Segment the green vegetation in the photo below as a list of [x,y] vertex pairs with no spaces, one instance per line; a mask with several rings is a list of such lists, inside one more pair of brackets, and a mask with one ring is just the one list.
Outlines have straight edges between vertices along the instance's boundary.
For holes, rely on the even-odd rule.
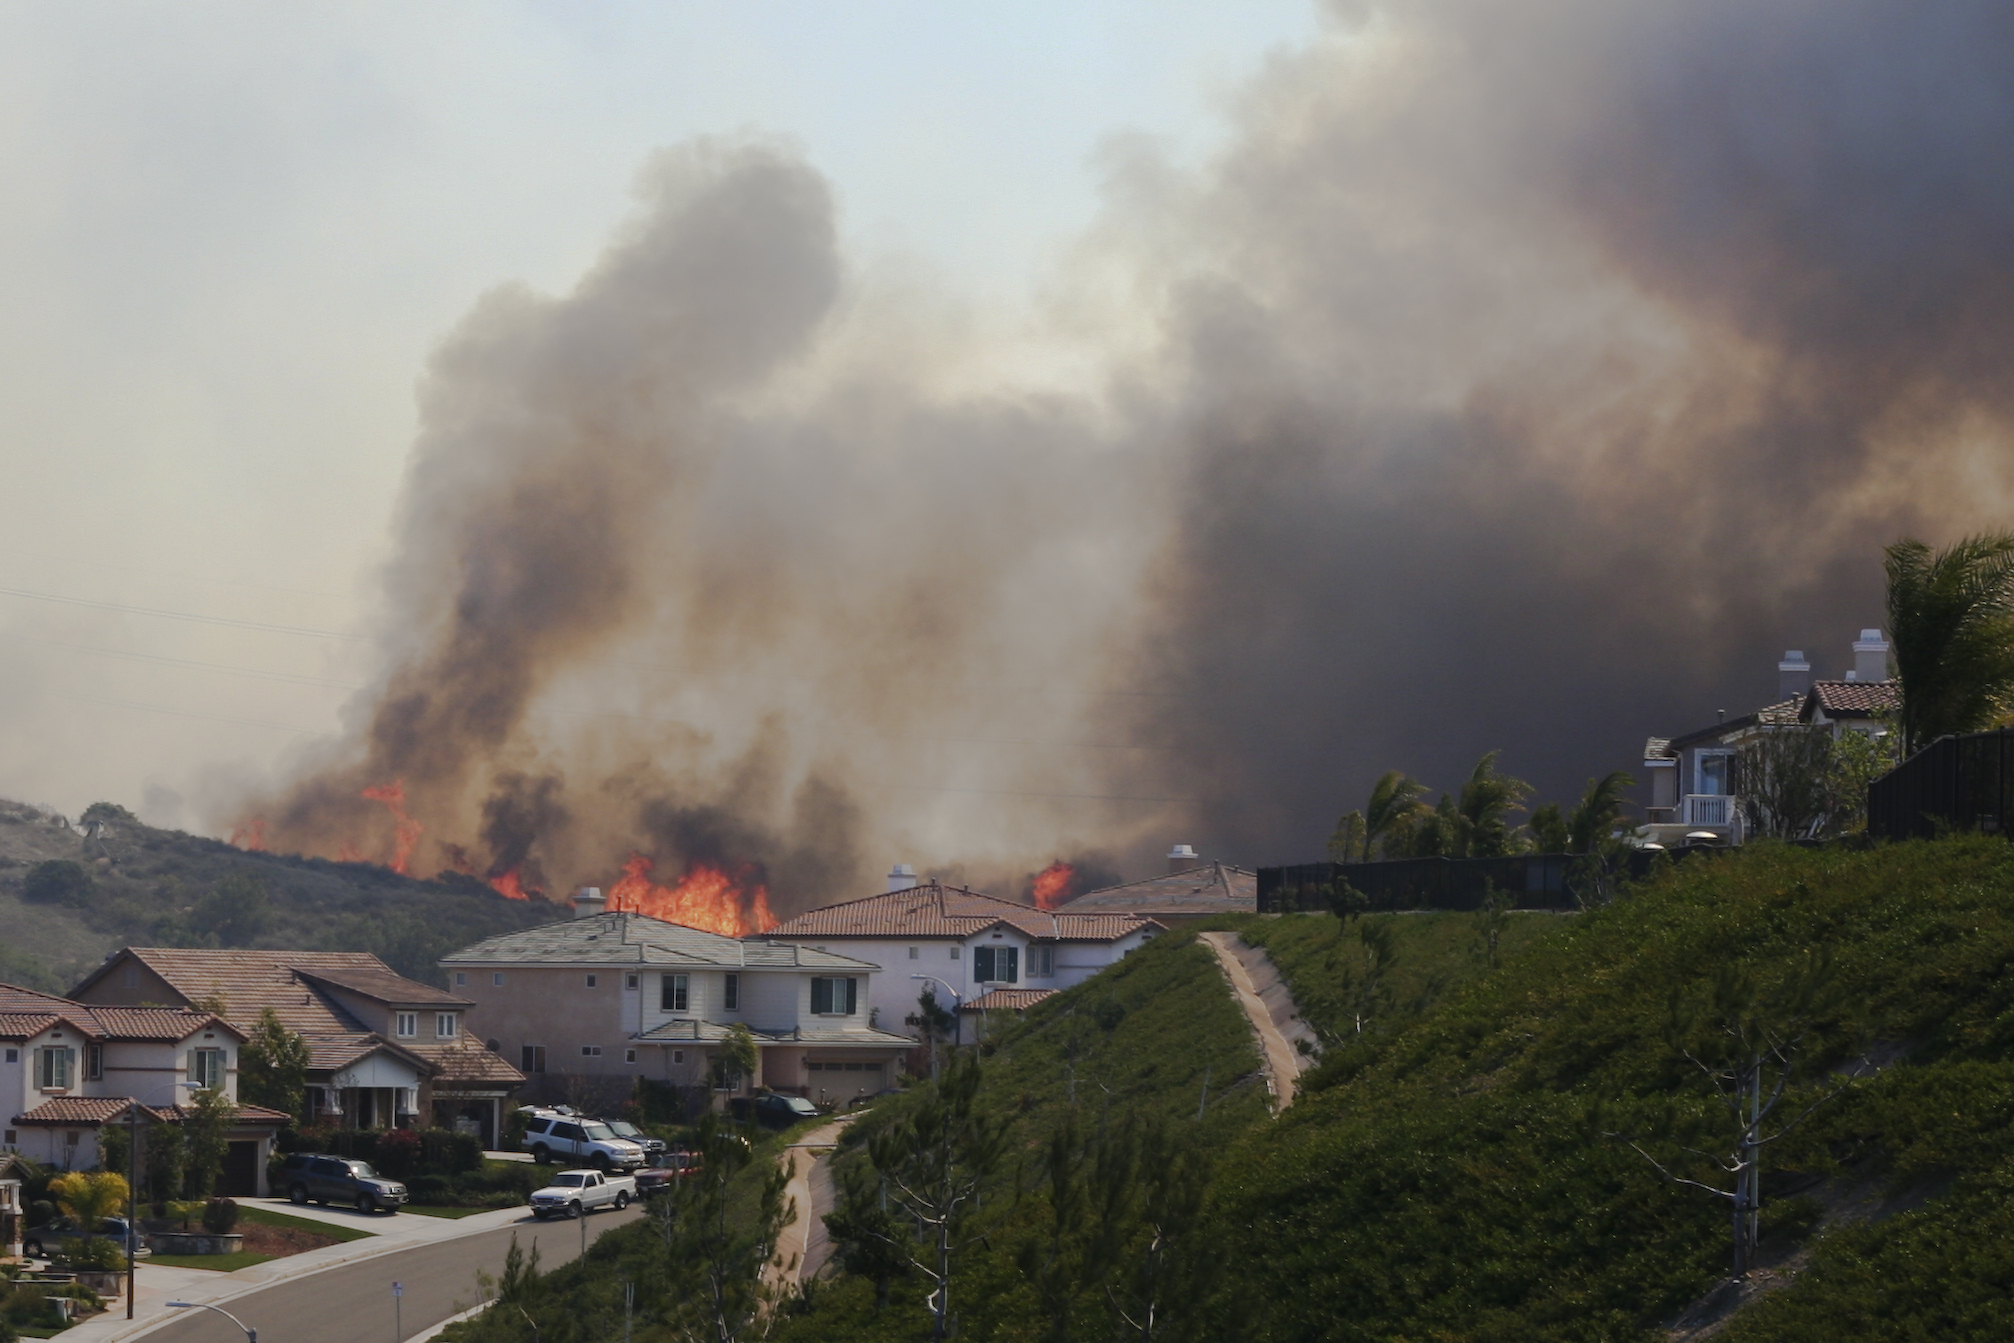
[[300,1217],[246,1203],[239,1205],[238,1216],[241,1221],[266,1226],[312,1232],[342,1242],[372,1238],[375,1233],[347,1225]]
[[409,1204],[402,1208],[402,1212],[444,1219],[458,1219],[491,1210],[480,1206],[463,1207]]
[[0,980],[59,993],[121,945],[276,948],[372,951],[400,973],[425,982],[439,982],[439,956],[491,935],[551,921],[560,913],[546,901],[509,901],[474,879],[447,874],[434,881],[415,881],[374,865],[246,851],[215,840],[145,826],[111,803],[93,804],[86,817],[97,824],[95,837],[31,807],[0,801],[0,921],[8,930],[8,946],[0,951]]
[[244,1251],[225,1254],[192,1255],[154,1254],[142,1262],[151,1265],[210,1270],[225,1274],[273,1260],[274,1256]]
[[1884,550],[1894,665],[1903,689],[1902,733],[1906,752],[1912,752],[1946,734],[1987,728],[2014,707],[2014,534],[1999,533],[1966,538],[1936,554],[1920,541],[1904,538]]
[[310,1051],[305,1038],[285,1028],[270,1006],[263,1011],[239,1053],[240,1069],[239,1099],[242,1103],[274,1109],[299,1119],[302,1113]]
[[1328,840],[1328,855],[1333,862],[1368,862],[1375,856],[1391,859],[1430,857],[1469,858],[1500,857],[1524,852],[1593,853],[1605,844],[1622,821],[1623,793],[1634,785],[1634,778],[1620,770],[1590,781],[1579,803],[1568,813],[1557,803],[1546,803],[1532,810],[1526,825],[1511,824],[1532,791],[1530,784],[1499,771],[1496,750],[1483,755],[1455,795],[1443,794],[1437,807],[1426,804],[1427,785],[1397,770],[1387,771],[1375,784],[1364,809],[1343,814]]

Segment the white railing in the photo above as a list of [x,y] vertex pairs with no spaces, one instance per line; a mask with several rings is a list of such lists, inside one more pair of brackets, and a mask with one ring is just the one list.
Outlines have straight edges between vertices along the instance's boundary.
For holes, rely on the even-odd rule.
[[1701,827],[1728,827],[1734,824],[1736,798],[1729,795],[1709,795],[1693,794],[1684,796],[1681,812],[1681,825]]

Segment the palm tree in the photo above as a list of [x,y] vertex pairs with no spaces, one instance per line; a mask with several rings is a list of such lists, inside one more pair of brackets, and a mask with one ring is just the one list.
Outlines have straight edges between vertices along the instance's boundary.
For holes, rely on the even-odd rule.
[[1532,790],[1530,784],[1496,770],[1496,762],[1499,752],[1492,749],[1480,759],[1460,791],[1457,807],[1460,819],[1460,833],[1456,843],[1462,857],[1498,857],[1510,851],[1512,831],[1505,817],[1519,809]]
[[1968,537],[1934,555],[1926,544],[1908,537],[1885,548],[1884,558],[1888,584],[1888,619],[1896,669],[1901,682],[1904,753],[1911,753],[1944,735],[1987,728],[2014,703],[2014,534],[2002,532]]
[[1581,800],[1567,820],[1569,852],[1586,853],[1593,851],[1600,842],[1610,837],[1622,816],[1624,791],[1635,786],[1634,777],[1623,771],[1613,771],[1602,778],[1590,780]]
[[1398,829],[1424,808],[1420,798],[1427,790],[1425,785],[1397,770],[1390,770],[1378,780],[1366,804],[1362,832],[1364,861],[1370,860],[1373,843]]

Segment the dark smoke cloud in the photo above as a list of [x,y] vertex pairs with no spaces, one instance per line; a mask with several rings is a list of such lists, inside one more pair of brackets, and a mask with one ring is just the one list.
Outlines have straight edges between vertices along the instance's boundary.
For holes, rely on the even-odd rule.
[[1142,876],[1172,841],[1245,862],[1306,857],[1388,766],[1450,787],[1486,749],[1555,798],[1634,758],[1642,738],[1760,703],[1781,650],[1800,645],[1835,675],[1856,630],[1879,621],[1878,546],[1907,530],[1938,538],[1999,519],[2007,495],[2014,256],[2013,16],[1988,4],[1452,2],[1350,9],[1327,39],[1274,60],[1248,92],[1230,149],[1195,176],[1115,145],[1111,207],[1058,287],[1070,296],[1046,362],[947,304],[844,270],[825,184],[786,148],[744,141],[691,147],[653,166],[637,221],[571,296],[502,291],[483,302],[430,370],[391,589],[386,682],[355,742],[265,809],[279,843],[324,851],[390,830],[361,787],[401,778],[432,844],[539,863],[556,883],[609,879],[632,847],[660,859],[760,863],[785,909],[858,892],[895,859],[1013,892],[1058,853],[1116,854]]

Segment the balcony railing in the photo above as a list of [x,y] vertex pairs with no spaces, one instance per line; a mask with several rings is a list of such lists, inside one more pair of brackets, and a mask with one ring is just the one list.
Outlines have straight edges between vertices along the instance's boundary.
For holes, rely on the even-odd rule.
[[1693,794],[1685,795],[1680,813],[1680,824],[1696,827],[1728,827],[1734,824],[1736,800],[1733,796],[1721,794],[1712,795]]

